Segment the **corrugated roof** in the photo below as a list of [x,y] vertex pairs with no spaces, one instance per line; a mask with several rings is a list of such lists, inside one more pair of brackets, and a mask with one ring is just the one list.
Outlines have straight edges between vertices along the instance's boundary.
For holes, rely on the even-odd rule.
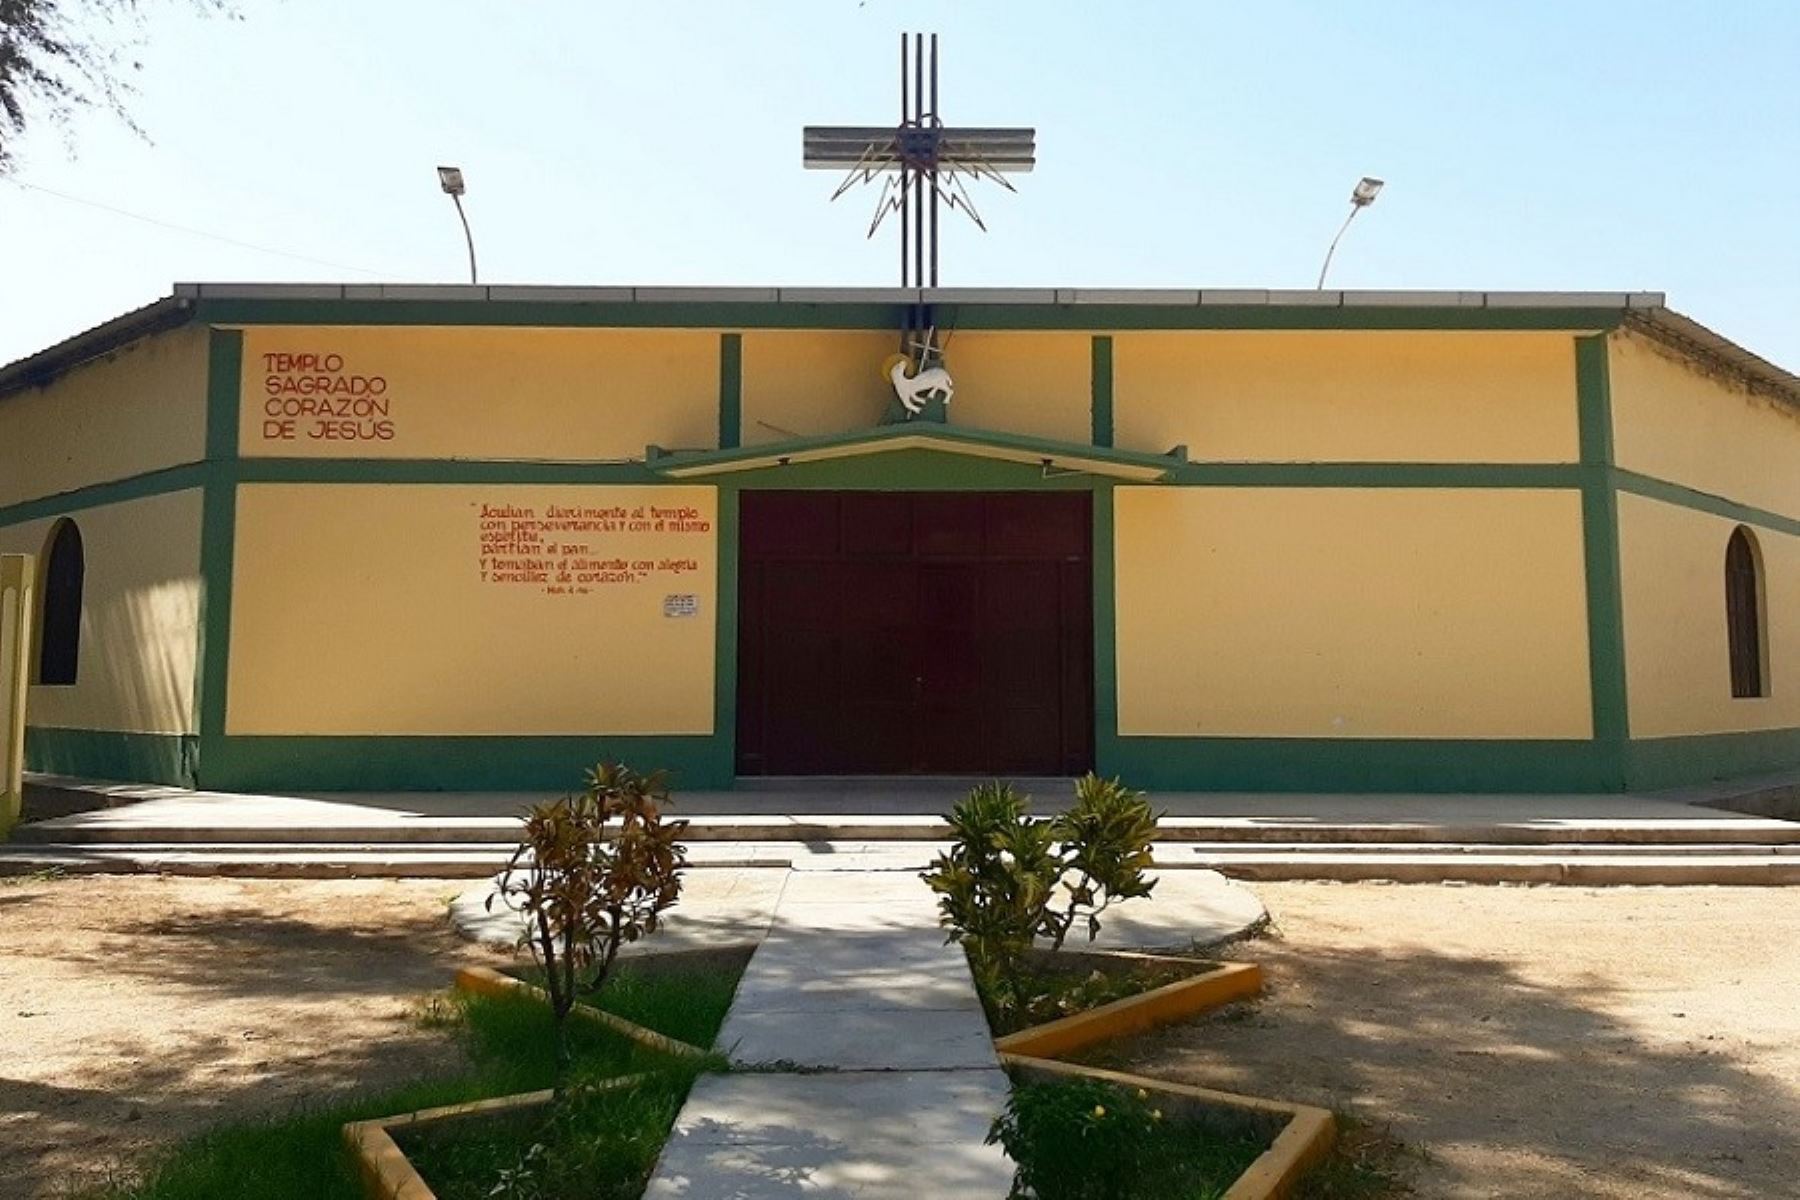
[[0,395],[44,383],[66,370],[136,340],[187,321],[200,300],[457,301],[474,303],[841,304],[957,304],[961,305],[1344,308],[1609,310],[1619,312],[1621,323],[1743,380],[1750,387],[1800,405],[1800,378],[1669,307],[1661,292],[1379,291],[1242,289],[976,288],[601,287],[501,285],[186,283],[175,285],[172,294],[0,369]]

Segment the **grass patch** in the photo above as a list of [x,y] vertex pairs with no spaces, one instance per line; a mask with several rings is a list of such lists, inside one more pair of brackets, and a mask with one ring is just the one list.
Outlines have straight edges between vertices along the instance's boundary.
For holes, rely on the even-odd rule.
[[[350,1122],[548,1088],[554,1079],[553,1022],[546,1004],[526,996],[477,996],[457,993],[429,1004],[418,1016],[424,1024],[449,1028],[467,1048],[470,1068],[463,1074],[212,1130],[155,1155],[141,1175],[82,1194],[95,1200],[361,1200],[361,1189],[341,1143],[341,1127]],[[575,1020],[568,1025],[575,1062],[566,1099],[526,1120],[459,1126],[454,1141],[436,1147],[419,1137],[420,1169],[445,1200],[470,1197],[548,1200],[558,1196],[637,1197],[696,1071],[695,1064],[669,1058],[593,1023]],[[672,973],[635,969],[625,974],[617,1000],[627,1017],[672,1036],[710,1046],[741,973],[742,957],[723,972],[716,963]],[[654,1076],[645,1087],[609,1093],[587,1091],[582,1086],[639,1072]],[[571,1180],[579,1172],[580,1184],[560,1192],[540,1186]],[[518,1185],[496,1191],[511,1171]]]
[[1010,995],[1000,995],[977,979],[978,989],[991,1031],[999,1037],[1093,1009],[1171,983],[1178,982],[1217,967],[1218,963],[1198,959],[1175,963],[1146,962],[1078,952],[1037,950],[1028,955],[1016,979],[1011,982]]
[[1148,1196],[1165,1200],[1218,1200],[1269,1145],[1265,1140],[1242,1134],[1224,1134],[1176,1117],[1165,1117],[1153,1094],[1125,1089],[1103,1081],[1082,1079],[1043,1083],[1015,1083],[1006,1111],[996,1123],[989,1140],[1001,1143],[1018,1166],[1012,1195],[1047,1200],[1132,1200]]
[[[577,1000],[699,1048],[710,1048],[721,1027],[751,950],[705,951],[623,958],[616,963],[599,993],[583,993]],[[517,977],[542,988],[542,972],[534,966],[515,971]]]

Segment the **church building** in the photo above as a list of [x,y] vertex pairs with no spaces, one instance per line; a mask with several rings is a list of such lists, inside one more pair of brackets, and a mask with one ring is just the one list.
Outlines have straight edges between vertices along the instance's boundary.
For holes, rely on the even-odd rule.
[[[1492,791],[1644,790],[1800,765],[1800,518],[1800,380],[1644,294],[893,289],[733,289],[199,284],[0,370],[0,553],[37,556],[27,760],[35,771],[232,790],[565,789],[602,756],[673,771],[677,788],[722,788],[765,776],[1064,776],[1092,769],[1153,790]],[[908,341],[929,326],[929,363]]]

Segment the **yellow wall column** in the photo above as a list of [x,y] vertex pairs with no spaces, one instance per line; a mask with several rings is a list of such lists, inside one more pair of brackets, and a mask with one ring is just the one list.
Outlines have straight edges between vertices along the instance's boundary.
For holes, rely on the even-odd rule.
[[34,565],[30,555],[0,555],[0,837],[6,836],[19,818],[22,808],[22,776]]

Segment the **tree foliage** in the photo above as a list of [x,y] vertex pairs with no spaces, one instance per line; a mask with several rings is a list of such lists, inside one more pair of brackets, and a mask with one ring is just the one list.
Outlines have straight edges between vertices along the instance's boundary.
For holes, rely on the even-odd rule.
[[1149,896],[1156,882],[1147,876],[1158,819],[1142,795],[1119,782],[1090,774],[1077,781],[1075,803],[1066,813],[1048,819],[1031,816],[1029,798],[999,781],[978,786],[950,814],[952,844],[921,877],[939,896],[940,917],[951,942],[963,944],[983,990],[1004,1010],[1020,1002],[1020,968],[1025,955],[1041,937],[1059,949],[1078,925],[1092,941],[1100,927],[1100,915],[1117,902]]
[[502,902],[526,916],[527,928],[522,939],[540,968],[556,1021],[558,1070],[569,1066],[566,1020],[580,994],[598,992],[622,947],[657,931],[661,914],[678,901],[686,849],[677,842],[688,822],[664,819],[663,810],[671,802],[664,772],[640,774],[622,764],[602,764],[590,772],[583,792],[533,807],[526,816],[522,837],[487,904]]
[[[143,42],[146,0],[0,0],[0,174],[14,166],[16,146],[29,126],[40,120],[63,125],[79,108],[100,107],[110,111],[136,132],[143,133],[127,109],[133,90],[131,76],[141,66],[134,55]],[[232,0],[178,0],[209,12],[231,13]]]

